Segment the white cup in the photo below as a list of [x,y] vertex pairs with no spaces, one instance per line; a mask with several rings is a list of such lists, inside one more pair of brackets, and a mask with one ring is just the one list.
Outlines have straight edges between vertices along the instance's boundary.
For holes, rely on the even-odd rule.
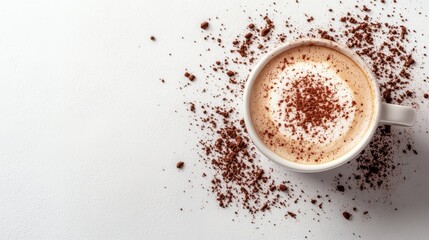
[[[249,135],[260,152],[269,159],[291,170],[310,173],[326,171],[339,166],[351,160],[355,159],[370,141],[379,125],[382,124],[411,127],[414,123],[416,118],[416,112],[413,108],[392,104],[382,103],[378,83],[373,73],[362,59],[348,48],[332,41],[321,39],[306,38],[291,42],[286,44],[270,52],[256,64],[249,76],[245,87],[244,96],[244,118]],[[338,158],[321,164],[302,164],[285,159],[281,157],[267,147],[259,137],[253,125],[250,113],[250,97],[253,84],[261,71],[268,62],[276,56],[293,48],[307,45],[316,45],[331,48],[340,52],[347,56],[355,62],[356,62],[369,78],[375,92],[374,97],[374,109],[375,113],[369,128],[362,138],[350,151]]]

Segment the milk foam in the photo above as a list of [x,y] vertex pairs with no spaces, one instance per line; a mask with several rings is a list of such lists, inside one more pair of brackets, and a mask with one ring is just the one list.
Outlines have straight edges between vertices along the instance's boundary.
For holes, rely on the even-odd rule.
[[[301,139],[315,144],[326,145],[340,138],[343,133],[348,131],[353,121],[355,113],[355,109],[353,105],[353,91],[348,86],[344,79],[339,76],[329,63],[325,62],[295,62],[297,63],[287,65],[283,70],[279,72],[277,76],[272,77],[273,88],[269,90],[269,109],[271,113],[271,118],[273,122],[280,126],[278,129],[281,134],[287,138],[297,140]],[[283,101],[280,105],[278,102],[292,95],[296,90],[291,83],[310,75],[314,75],[314,81],[318,81],[330,89],[334,93],[334,97],[340,105],[344,106],[344,111],[335,113],[335,119],[326,123],[324,127],[320,126],[311,126],[310,131],[307,132],[294,121],[291,122],[287,119],[294,119],[296,112],[286,112],[287,106],[287,102]],[[286,128],[285,124],[293,125],[294,133],[290,126]],[[341,117],[344,112],[347,112],[347,118]],[[320,96],[307,96],[306,97],[316,98]]]

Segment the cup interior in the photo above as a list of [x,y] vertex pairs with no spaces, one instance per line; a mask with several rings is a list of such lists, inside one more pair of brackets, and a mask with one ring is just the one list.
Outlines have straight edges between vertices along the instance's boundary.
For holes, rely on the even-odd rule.
[[[355,158],[365,147],[370,141],[378,126],[380,116],[381,100],[378,84],[374,75],[364,61],[350,49],[335,42],[323,39],[309,38],[305,38],[292,42],[286,43],[286,44],[275,49],[262,58],[255,66],[249,76],[245,87],[244,96],[244,118],[249,135],[260,152],[269,159],[289,169],[299,172],[320,172],[332,169],[341,165]],[[359,66],[366,75],[373,90],[374,96],[374,113],[368,129],[361,139],[350,151],[338,158],[324,163],[314,164],[303,164],[291,161],[280,156],[266,146],[257,133],[252,122],[250,107],[250,99],[253,85],[259,74],[268,62],[269,63],[276,56],[284,52],[294,48],[309,45],[315,45],[330,48],[339,52],[350,58],[352,60]]]

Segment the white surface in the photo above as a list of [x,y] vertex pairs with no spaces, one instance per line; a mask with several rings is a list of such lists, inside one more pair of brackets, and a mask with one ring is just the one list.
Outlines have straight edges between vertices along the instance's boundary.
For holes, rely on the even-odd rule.
[[[360,199],[380,199],[373,193],[366,194],[349,192],[343,195],[329,192],[339,205],[327,207],[319,222],[312,220],[311,213],[297,220],[283,219],[284,211],[274,211],[254,224],[242,214],[237,218],[233,209],[222,209],[217,207],[214,197],[199,186],[208,184],[199,177],[201,167],[194,152],[195,134],[189,131],[188,116],[182,103],[189,97],[177,88],[183,84],[183,74],[185,67],[198,74],[198,63],[208,60],[198,54],[206,50],[205,44],[192,44],[193,40],[201,41],[200,22],[216,15],[228,26],[230,38],[247,24],[247,16],[263,13],[269,4],[228,1],[53,1],[0,1],[0,8],[0,195],[0,239],[254,239],[265,238],[319,239],[322,235],[328,239],[354,239],[361,235],[363,239],[427,239],[429,232],[429,153],[427,127],[428,101],[421,105],[413,137],[419,153],[402,171],[409,171],[408,181],[400,181],[391,192],[393,205],[378,203],[360,203]],[[354,3],[339,5],[337,1],[315,4],[305,1],[298,5],[293,2],[287,4],[277,3],[276,7],[282,10],[284,15],[274,15],[277,20],[290,16],[297,22],[305,23],[304,12],[322,20],[327,13],[320,8],[340,7],[342,11],[352,10]],[[429,2],[411,1],[403,5],[399,11],[411,18],[408,24],[418,31],[419,43],[426,44],[428,31],[426,18],[416,12],[429,13]],[[329,181],[339,171],[313,175],[289,174],[290,178],[307,186],[308,192],[328,192],[332,187]],[[340,210],[355,205],[370,211],[371,219],[357,218],[349,222],[340,217]],[[186,159],[186,171],[179,174],[174,166],[177,161]],[[157,37],[156,44],[147,39],[152,34]],[[166,79],[166,84],[160,84],[159,77]],[[277,167],[266,160],[266,166]]]

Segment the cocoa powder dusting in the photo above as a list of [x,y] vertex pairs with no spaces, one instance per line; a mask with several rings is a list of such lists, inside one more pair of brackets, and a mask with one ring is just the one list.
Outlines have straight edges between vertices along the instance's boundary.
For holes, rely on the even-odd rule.
[[301,127],[308,133],[311,128],[320,126],[326,128],[325,124],[337,118],[336,113],[343,111],[343,106],[339,104],[337,99],[335,99],[333,91],[322,84],[323,80],[319,81],[312,79],[318,76],[306,76],[300,79],[299,79],[292,84],[293,88],[297,90],[291,96],[280,101],[285,101],[287,108],[286,112],[292,112],[296,113],[296,116],[288,122],[297,122],[297,126]]

